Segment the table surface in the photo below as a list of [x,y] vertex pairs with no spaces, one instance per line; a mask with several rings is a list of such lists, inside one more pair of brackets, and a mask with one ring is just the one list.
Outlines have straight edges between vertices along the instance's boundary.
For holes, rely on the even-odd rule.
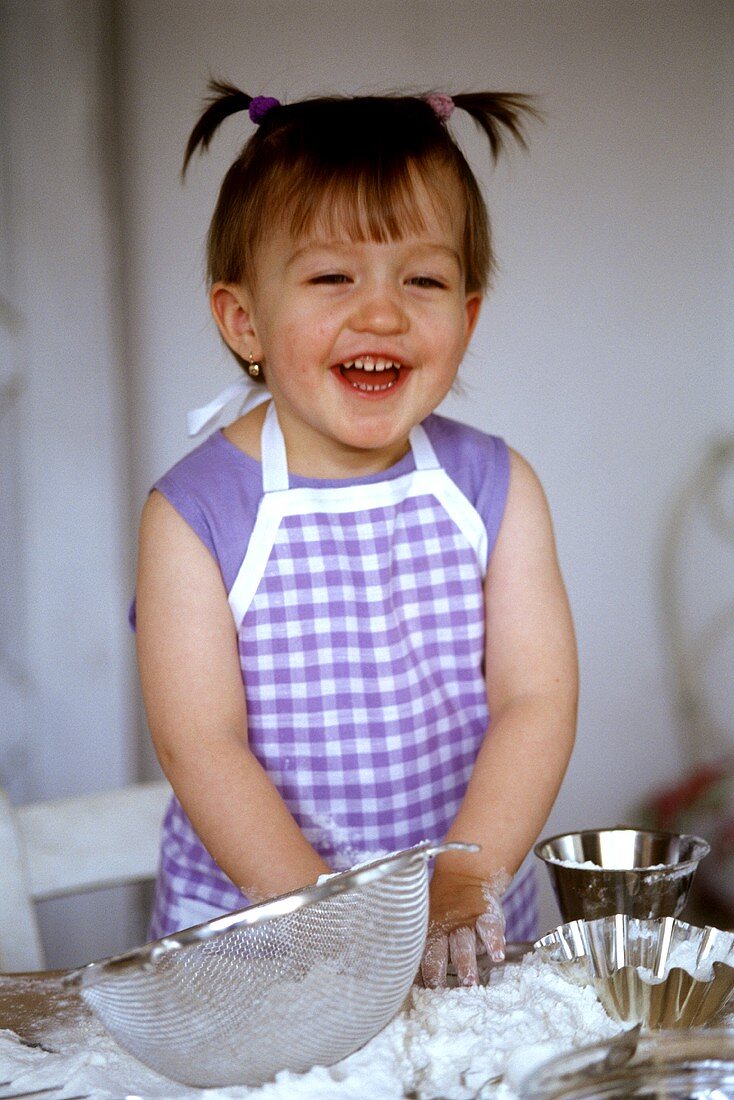
[[44,1045],[44,1038],[69,1022],[91,1018],[92,1014],[82,1000],[76,988],[67,988],[61,983],[66,971],[47,971],[24,974],[0,975],[0,1028],[11,1030],[27,1043]]
[[[67,1026],[92,1022],[95,1018],[82,999],[76,986],[64,986],[63,979],[69,971],[60,970],[12,974],[0,974],[0,1029],[12,1030],[27,1044],[44,1045]],[[533,946],[528,942],[507,943],[505,965],[519,961]],[[486,959],[480,959],[480,980],[486,983],[490,968]],[[448,985],[455,985],[455,973],[449,969]]]
[[[63,983],[68,971],[44,971],[0,975],[0,1098],[30,1094],[31,1089],[63,1083],[56,1078],[68,1071],[73,1074],[84,1059],[109,1062],[109,1078],[121,1084],[121,1091],[103,1092],[121,1100],[127,1095],[130,1080],[145,1096],[188,1097],[200,1095],[200,1091],[174,1085],[166,1091],[165,1080],[146,1068],[117,1046],[84,1002],[76,985]],[[506,961],[494,970],[517,963],[533,946],[529,943],[507,944]],[[491,966],[484,958],[480,963],[480,980],[487,982]],[[212,1096],[241,1095],[240,1089],[217,1090],[206,1093]],[[73,1096],[95,1096],[94,1088],[75,1089],[72,1083]],[[68,1090],[50,1090],[42,1100],[69,1095]],[[448,985],[456,985],[455,974],[449,972]]]
[[[133,1081],[137,1096],[173,1098],[202,1096],[200,1091],[168,1082],[139,1063],[116,1045],[83,1001],[75,985],[64,985],[63,978],[69,971],[48,971],[26,974],[0,974],[0,1029],[7,1029],[0,1037],[0,1098],[31,1095],[31,1090],[64,1083],[58,1078],[68,1071],[68,1088],[45,1092],[41,1100],[56,1100],[62,1097],[111,1097],[115,1100],[126,1100]],[[530,943],[508,944],[506,962],[495,970],[518,963],[531,947]],[[244,1089],[214,1089],[205,1091],[208,1097],[243,1096]],[[480,975],[486,982],[491,969],[485,959],[480,964]],[[100,1074],[97,1088],[86,1084],[90,1071]],[[721,1022],[734,1027],[734,1015]],[[20,1045],[9,1032],[19,1037]],[[76,1082],[85,1081],[83,1089]],[[11,1070],[6,1073],[6,1061]],[[4,1084],[12,1079],[13,1085]]]

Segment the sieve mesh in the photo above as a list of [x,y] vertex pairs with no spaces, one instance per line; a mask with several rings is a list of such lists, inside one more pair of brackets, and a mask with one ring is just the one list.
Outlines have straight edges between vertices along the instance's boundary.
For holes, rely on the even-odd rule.
[[[385,1026],[401,1006],[419,966],[425,940],[428,914],[427,858],[447,848],[426,844],[339,876],[324,884],[243,911],[223,930],[221,918],[177,936],[78,970],[68,979],[80,985],[83,998],[119,1044],[157,1072],[194,1086],[260,1085],[282,1070],[303,1071],[316,1064],[329,1065],[355,1051]],[[278,902],[299,906],[290,912],[280,912]]]

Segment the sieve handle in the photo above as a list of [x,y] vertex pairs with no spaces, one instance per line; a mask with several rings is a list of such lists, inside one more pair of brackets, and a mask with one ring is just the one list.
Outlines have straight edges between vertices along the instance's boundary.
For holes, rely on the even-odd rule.
[[420,855],[425,859],[432,859],[448,851],[458,851],[472,853],[480,851],[481,846],[472,842],[462,842],[456,841],[436,844],[432,842],[426,842],[425,845],[419,845],[414,849],[416,854]]

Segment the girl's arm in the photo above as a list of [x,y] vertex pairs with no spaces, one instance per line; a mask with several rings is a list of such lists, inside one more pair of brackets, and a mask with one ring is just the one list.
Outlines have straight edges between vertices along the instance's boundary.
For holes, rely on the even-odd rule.
[[491,722],[473,770],[464,800],[446,838],[480,843],[479,854],[449,853],[438,858],[431,886],[432,933],[424,962],[424,977],[428,984],[439,984],[445,971],[449,932],[460,980],[476,980],[475,928],[495,958],[502,955],[502,930],[490,910],[540,833],[560,788],[574,742],[578,691],[576,646],[568,602],[557,560],[551,521],[544,493],[534,472],[522,457],[511,451],[510,484],[505,514],[491,559],[485,586],[487,623],[486,674]]
[[153,492],[146,503],[141,520],[136,604],[138,658],[143,695],[151,734],[162,767],[198,836],[221,868],[250,899],[256,900],[294,889],[314,880],[329,869],[305,838],[273,784],[248,747],[246,707],[239,662],[236,631],[220,572],[208,549],[161,493]]

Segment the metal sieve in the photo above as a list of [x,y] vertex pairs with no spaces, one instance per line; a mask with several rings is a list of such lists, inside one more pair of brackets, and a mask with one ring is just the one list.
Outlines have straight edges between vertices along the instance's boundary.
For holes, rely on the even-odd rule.
[[401,1007],[421,962],[428,922],[428,860],[448,850],[477,850],[474,845],[425,843],[336,875],[320,883],[215,919],[115,957],[88,964],[66,975],[65,983],[78,986],[81,996],[117,1042],[142,1062],[165,1076],[193,1086],[261,1085],[283,1069],[302,1072],[317,1064],[330,1065],[355,1051],[381,1030]]

